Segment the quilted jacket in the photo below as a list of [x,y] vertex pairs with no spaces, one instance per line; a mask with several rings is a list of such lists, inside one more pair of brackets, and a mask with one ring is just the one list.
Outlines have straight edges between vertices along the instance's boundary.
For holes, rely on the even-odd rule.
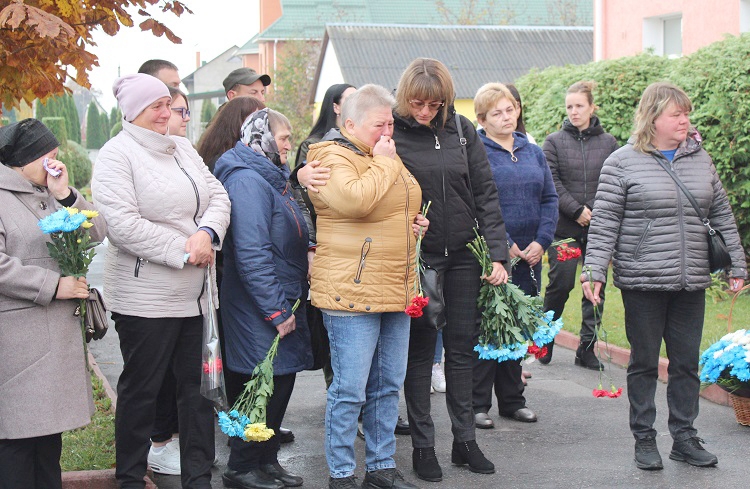
[[335,139],[312,145],[309,152],[310,159],[321,160],[321,166],[331,168],[331,180],[310,196],[317,212],[317,227],[318,245],[312,271],[311,296],[313,304],[320,308],[358,312],[394,312],[404,310],[414,296],[414,281],[415,239],[411,225],[420,210],[421,194],[420,186],[398,157],[373,156],[371,148],[342,129],[341,134],[329,132],[327,136]]
[[[694,209],[677,185],[655,158],[664,158],[660,153],[646,154],[636,151],[630,143],[611,154],[604,164],[594,206],[585,261],[585,266],[591,266],[593,281],[604,281],[607,268],[612,257],[614,270],[614,284],[622,289],[669,291],[706,289],[711,285],[708,258],[707,231]],[[678,149],[671,164],[673,170],[691,192],[713,227],[723,234],[732,259],[731,276],[745,279],[746,273],[745,257],[729,202],[710,157],[696,140],[690,137]]]
[[555,235],[559,237],[568,237],[579,238],[586,235],[589,228],[580,226],[576,221],[585,205],[592,209],[602,166],[607,157],[619,147],[613,136],[605,132],[596,116],[592,116],[589,127],[582,132],[566,119],[561,130],[549,135],[543,144],[543,149],[548,162],[559,198],[559,217]]
[[203,293],[205,269],[184,264],[185,245],[188,238],[204,226],[213,229],[219,242],[223,240],[230,218],[230,203],[224,188],[209,171],[201,158],[186,138],[166,136],[123,121],[123,130],[100,150],[94,170],[91,187],[94,201],[107,223],[109,244],[105,264],[104,288],[106,302],[110,310],[123,314],[144,317],[190,317],[199,315],[205,306],[205,297]]

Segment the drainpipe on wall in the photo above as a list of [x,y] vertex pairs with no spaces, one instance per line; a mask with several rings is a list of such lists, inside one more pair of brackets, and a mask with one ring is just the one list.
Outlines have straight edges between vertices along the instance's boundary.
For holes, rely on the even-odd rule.
[[274,39],[274,49],[273,47],[274,52],[274,56],[273,71],[274,75],[273,79],[274,91],[275,91],[276,80],[277,76],[276,77],[277,61],[277,51],[278,39]]
[[594,5],[594,61],[599,61],[604,59],[604,18],[605,0],[595,0]]

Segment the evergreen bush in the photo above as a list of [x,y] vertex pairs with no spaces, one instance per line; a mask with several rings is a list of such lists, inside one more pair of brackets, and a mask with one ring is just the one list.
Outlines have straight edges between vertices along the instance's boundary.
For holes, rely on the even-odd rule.
[[670,81],[685,90],[695,107],[690,119],[702,136],[704,147],[712,158],[729,197],[745,250],[750,252],[750,75],[750,33],[737,37],[731,36],[703,48],[690,55],[674,60],[646,53],[635,56],[576,65],[535,70],[515,81],[524,102],[524,117],[527,128],[541,144],[549,133],[559,130],[566,115],[564,103],[566,89],[576,81],[591,80],[598,83],[594,93],[596,103],[600,108],[597,113],[605,130],[615,136],[621,145],[626,143],[633,126],[633,116],[643,90],[651,83],[658,81]]
[[92,164],[88,156],[87,150],[81,145],[72,140],[68,140],[66,149],[61,148],[57,158],[67,165],[69,176],[69,184],[77,189],[81,189],[89,185],[92,174]]
[[55,136],[61,145],[62,150],[66,144],[68,140],[67,133],[66,122],[63,117],[43,117],[41,120],[42,123],[46,125]]

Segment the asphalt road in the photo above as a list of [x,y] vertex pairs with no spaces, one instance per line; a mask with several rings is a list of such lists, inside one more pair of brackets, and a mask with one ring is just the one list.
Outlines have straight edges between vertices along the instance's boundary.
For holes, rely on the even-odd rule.
[[[477,443],[498,469],[494,475],[480,475],[450,464],[451,435],[444,394],[434,394],[432,410],[437,432],[437,454],[444,473],[443,482],[431,483],[418,480],[411,468],[411,445],[409,436],[398,436],[395,460],[406,478],[420,487],[432,489],[559,488],[701,488],[744,489],[748,487],[748,458],[750,454],[750,428],[737,424],[731,408],[700,399],[700,413],[696,426],[708,449],[718,456],[720,464],[716,468],[701,469],[667,459],[672,444],[667,428],[666,385],[659,383],[657,390],[657,441],[664,463],[664,471],[649,472],[636,469],[633,460],[633,439],[628,427],[628,404],[626,396],[616,399],[596,399],[591,392],[599,382],[597,373],[573,365],[574,352],[558,347],[549,366],[533,363],[525,368],[533,374],[526,392],[528,406],[538,414],[539,422],[527,424],[500,418],[494,407],[491,414],[497,426],[492,430],[477,430]],[[305,478],[304,488],[327,488],[328,472],[323,448],[325,397],[325,385],[321,371],[299,373],[284,425],[297,435],[294,443],[282,446],[279,456],[281,465]],[[91,343],[91,352],[114,388],[123,364],[113,326],[103,340]],[[228,458],[227,437],[216,428],[216,445],[219,463],[213,472],[213,487],[222,488],[221,476]],[[103,251],[99,253],[88,279],[95,285],[101,285]],[[179,477],[157,475],[155,481],[160,489],[180,488]],[[606,369],[617,386],[625,387],[625,369],[614,366]],[[364,469],[364,442],[358,439],[356,445],[358,460],[357,476],[362,480]],[[406,414],[402,399],[401,413]]]

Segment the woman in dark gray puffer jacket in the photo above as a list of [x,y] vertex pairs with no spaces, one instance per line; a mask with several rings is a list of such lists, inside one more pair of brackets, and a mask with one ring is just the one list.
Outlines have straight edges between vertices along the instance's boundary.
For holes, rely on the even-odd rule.
[[708,256],[707,230],[688,199],[662,165],[669,165],[693,196],[713,227],[723,234],[731,256],[730,289],[735,292],[742,287],[746,276],[745,257],[729,202],[710,157],[701,147],[700,140],[687,118],[693,106],[684,91],[669,83],[654,83],[645,90],[635,116],[635,126],[631,140],[607,159],[602,170],[589,233],[589,244],[585,259],[586,271],[580,276],[585,296],[595,304],[600,301],[599,293],[612,257],[614,266],[614,284],[622,290],[627,338],[632,348],[627,376],[627,391],[630,404],[630,428],[636,440],[635,459],[637,467],[646,470],[663,469],[653,426],[656,416],[655,395],[660,347],[664,339],[669,363],[667,395],[669,411],[668,426],[674,441],[669,458],[702,467],[716,465],[717,458],[702,447],[693,423],[698,413],[699,380],[698,363],[705,308],[705,290],[711,283]]
[[[581,81],[568,88],[565,101],[568,117],[563,123],[563,129],[548,136],[542,146],[559,196],[559,217],[554,240],[570,238],[575,239],[567,246],[580,249],[582,254],[586,253],[587,236],[600,172],[605,159],[619,147],[613,136],[605,132],[594,112],[597,110],[592,93],[594,83]],[[546,289],[544,305],[545,311],[554,310],[554,319],[561,317],[570,293],[576,285],[578,259],[558,261],[556,247],[549,247],[548,252],[550,268],[548,285]],[[594,352],[596,320],[603,313],[604,291],[602,290],[598,316],[594,314],[594,308],[589,301],[581,299],[582,319],[580,331],[580,343],[576,353],[575,364],[598,371],[602,366]],[[545,356],[540,359],[541,363],[548,364],[551,360],[554,343],[550,343]]]

